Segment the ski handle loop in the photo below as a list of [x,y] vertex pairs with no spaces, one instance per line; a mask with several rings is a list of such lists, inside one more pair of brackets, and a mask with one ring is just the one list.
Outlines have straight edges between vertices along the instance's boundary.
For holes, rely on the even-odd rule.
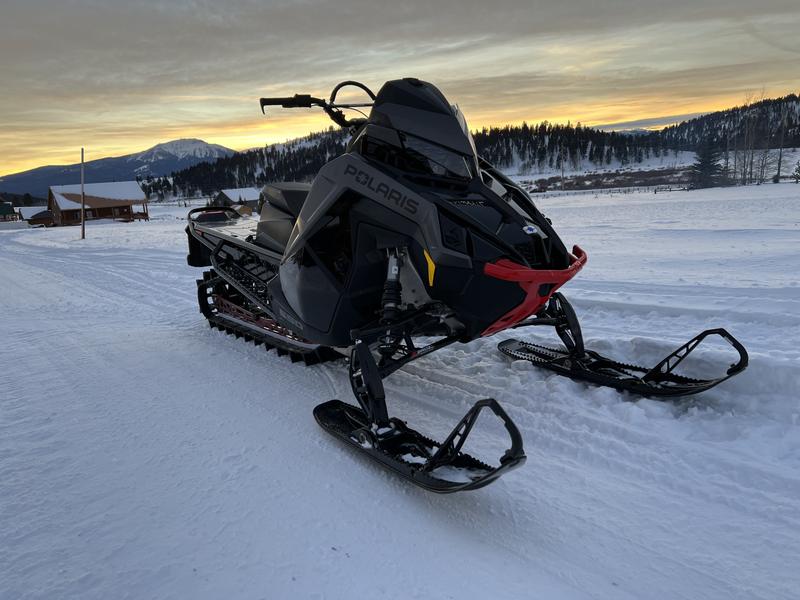
[[201,207],[195,208],[189,211],[187,218],[189,221],[193,221],[193,216],[201,213],[212,212],[219,212],[221,211],[227,214],[230,214],[232,218],[239,219],[241,216],[237,211],[230,207],[222,206],[205,206]]
[[518,428],[498,402],[493,397],[477,401],[456,426],[431,458],[425,463],[424,470],[430,471],[442,465],[451,463],[461,450],[481,411],[485,408],[489,408],[503,423],[511,439],[511,446],[500,459],[501,467],[511,462],[519,462],[525,458],[522,438]]
[[642,378],[645,381],[657,381],[661,375],[670,373],[706,338],[713,335],[719,336],[729,343],[739,354],[739,360],[729,367],[724,378],[726,379],[742,371],[747,367],[749,360],[748,353],[742,344],[724,328],[716,328],[703,331],[661,361]]

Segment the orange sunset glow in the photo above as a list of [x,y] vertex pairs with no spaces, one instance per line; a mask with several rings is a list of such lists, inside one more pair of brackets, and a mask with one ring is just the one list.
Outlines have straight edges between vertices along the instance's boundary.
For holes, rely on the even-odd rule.
[[193,137],[239,150],[287,140],[328,127],[330,122],[319,112],[272,110],[265,119],[258,110],[259,95],[325,94],[337,81],[353,77],[376,88],[387,79],[413,75],[433,82],[464,111],[472,128],[546,120],[600,126],[659,127],[695,114],[734,106],[749,97],[784,95],[800,88],[800,44],[794,34],[800,24],[800,10],[794,2],[769,2],[752,10],[751,3],[718,3],[725,11],[713,11],[713,3],[676,3],[667,11],[658,3],[637,3],[635,10],[613,2],[589,19],[581,2],[557,6],[504,1],[500,10],[489,13],[453,7],[449,18],[439,21],[406,15],[402,23],[391,18],[392,7],[379,13],[359,1],[319,7],[316,21],[307,27],[300,4],[253,6],[247,3],[199,4],[201,11],[181,2],[151,7],[109,2],[93,11],[90,26],[75,9],[51,2],[45,12],[35,3],[18,2],[3,6],[0,22],[0,81],[5,82],[0,97],[0,176],[48,164],[75,163],[82,145],[92,159],[131,153],[171,139]]

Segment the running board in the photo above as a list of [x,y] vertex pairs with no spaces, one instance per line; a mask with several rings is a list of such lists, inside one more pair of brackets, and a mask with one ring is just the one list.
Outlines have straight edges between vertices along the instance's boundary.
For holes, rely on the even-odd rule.
[[[522,465],[526,461],[520,433],[511,419],[494,399],[486,399],[477,402],[466,414],[444,442],[440,444],[412,429],[398,419],[390,419],[391,426],[378,431],[370,427],[368,418],[361,408],[336,400],[332,400],[314,407],[314,418],[330,434],[365,454],[383,466],[426,490],[438,493],[450,493],[481,488],[491,483],[507,472]],[[503,423],[511,439],[511,446],[500,459],[500,466],[493,467],[461,451],[462,447],[483,408],[489,408]]]
[[[505,340],[498,345],[500,352],[514,359],[526,360],[535,366],[544,368],[570,378],[654,398],[670,398],[690,395],[705,391],[742,372],[748,366],[748,353],[740,342],[723,328],[705,330],[666,357],[653,368],[647,368],[615,361],[591,350],[580,352],[575,350],[555,349],[514,339]],[[675,373],[675,368],[708,336],[719,336],[730,344],[738,353],[738,361],[730,366],[725,374],[713,379],[695,379]]]

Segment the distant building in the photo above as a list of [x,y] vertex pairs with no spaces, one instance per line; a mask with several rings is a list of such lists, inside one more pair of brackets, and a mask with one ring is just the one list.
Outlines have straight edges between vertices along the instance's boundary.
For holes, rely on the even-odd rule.
[[[84,184],[86,220],[109,219],[128,221],[139,219],[149,220],[148,202],[144,193],[136,181]],[[48,196],[48,208],[52,213],[54,225],[72,225],[79,224],[81,220],[81,184],[50,186]]]
[[11,202],[1,201],[0,199],[0,221],[6,222],[9,221],[15,221],[19,220],[19,215],[15,210]]
[[37,226],[41,225],[45,226],[49,226],[53,225],[53,213],[45,206],[25,206],[21,207],[17,207],[17,211],[21,220],[27,221],[30,226]]
[[220,191],[215,198],[213,204],[217,206],[225,206],[242,205],[255,210],[258,206],[261,194],[261,190],[253,187],[242,188],[226,189]]

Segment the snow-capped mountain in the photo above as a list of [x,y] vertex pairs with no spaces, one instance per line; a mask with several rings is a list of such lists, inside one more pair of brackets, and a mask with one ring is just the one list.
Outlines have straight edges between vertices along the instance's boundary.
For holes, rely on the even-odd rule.
[[[123,156],[104,158],[87,162],[85,173],[87,183],[127,180],[152,176],[157,177],[171,174],[205,161],[215,161],[220,158],[233,155],[235,151],[216,144],[211,144],[198,139],[180,139],[158,144],[144,151]],[[75,183],[80,181],[80,164],[58,166],[46,166],[23,172],[0,177],[0,192],[19,193],[28,193],[38,197],[47,197],[48,186]]]
[[217,144],[211,144],[198,139],[188,138],[158,144],[143,152],[129,156],[127,160],[148,163],[152,163],[165,160],[174,160],[195,159],[212,160],[224,156],[230,156],[234,151]]

